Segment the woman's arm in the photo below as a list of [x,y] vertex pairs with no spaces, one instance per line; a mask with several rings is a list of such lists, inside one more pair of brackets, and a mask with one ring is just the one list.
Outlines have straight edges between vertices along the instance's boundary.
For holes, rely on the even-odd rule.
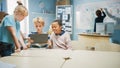
[[102,8],[100,9],[103,14],[103,16],[105,19],[106,15]]
[[118,18],[115,16],[114,16],[109,12],[108,11],[106,7],[105,9],[104,9],[108,16],[114,20],[118,20],[116,21],[120,20],[120,18]]

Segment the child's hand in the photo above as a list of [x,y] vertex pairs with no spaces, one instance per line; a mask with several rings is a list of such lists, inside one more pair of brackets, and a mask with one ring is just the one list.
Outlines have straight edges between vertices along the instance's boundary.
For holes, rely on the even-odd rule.
[[20,52],[22,50],[19,48],[14,51],[16,52]]
[[48,42],[48,44],[47,48],[50,49],[54,48],[53,47],[52,42],[48,40],[47,44]]
[[27,42],[29,43],[33,43],[34,41],[30,38],[26,38]]
[[46,48],[51,49],[54,47],[52,45],[47,45],[49,46]]
[[67,46],[66,48],[62,48],[65,50],[68,50]]
[[25,50],[29,48],[25,45],[24,47],[23,45],[23,50]]
[[35,41],[31,39],[30,42],[33,43]]
[[26,43],[26,45],[29,49],[30,48],[31,42],[27,42],[29,43]]

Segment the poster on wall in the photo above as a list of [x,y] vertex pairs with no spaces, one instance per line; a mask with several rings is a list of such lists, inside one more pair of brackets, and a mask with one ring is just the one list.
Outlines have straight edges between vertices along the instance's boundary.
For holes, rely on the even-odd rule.
[[71,5],[64,5],[62,6],[56,6],[56,18],[62,20],[62,22],[63,26],[62,27],[64,28],[62,29],[71,34],[72,34],[72,9]]

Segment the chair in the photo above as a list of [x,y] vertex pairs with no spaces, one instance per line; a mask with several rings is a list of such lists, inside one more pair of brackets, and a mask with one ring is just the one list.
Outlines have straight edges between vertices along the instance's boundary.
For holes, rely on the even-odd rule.
[[4,12],[0,12],[0,24],[2,20],[7,14],[8,16],[8,13]]

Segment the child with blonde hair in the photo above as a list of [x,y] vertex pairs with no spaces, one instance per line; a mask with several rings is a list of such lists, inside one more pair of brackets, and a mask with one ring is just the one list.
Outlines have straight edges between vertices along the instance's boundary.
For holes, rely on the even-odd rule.
[[36,31],[37,34],[42,34],[44,32],[42,31],[45,23],[44,22],[43,18],[41,17],[37,17],[33,19],[34,25],[36,29],[37,33]]
[[[45,23],[42,17],[37,17],[33,19],[33,22],[36,29],[36,32],[32,32],[32,34],[44,34],[43,30]],[[29,46],[27,47],[31,47],[31,43],[35,42],[31,39],[29,39]],[[41,47],[46,47],[48,45],[44,44],[46,45],[42,45]],[[29,37],[31,35],[30,33]]]
[[20,30],[20,21],[22,21],[27,15],[28,17],[28,11],[25,6],[23,6],[21,2],[18,1],[17,4],[18,2],[18,6],[15,8],[14,13],[13,15],[9,15],[5,16],[3,20],[2,21],[0,28],[1,28],[0,33],[0,40],[1,46],[6,46],[5,49],[4,49],[0,52],[1,56],[10,56],[14,51],[14,44],[16,46],[15,49],[16,47],[16,52],[20,52],[21,51],[21,47],[23,47],[23,49],[27,49],[27,47],[24,42],[23,39],[22,32]]

